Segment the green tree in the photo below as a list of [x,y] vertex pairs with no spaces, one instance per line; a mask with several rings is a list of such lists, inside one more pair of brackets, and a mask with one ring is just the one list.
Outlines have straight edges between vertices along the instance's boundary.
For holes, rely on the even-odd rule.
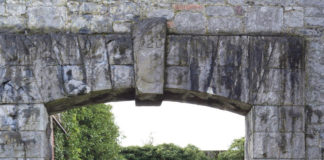
[[196,147],[192,145],[188,145],[187,147],[183,148],[173,144],[162,144],[156,146],[150,145],[146,145],[142,147],[136,146],[124,147],[121,152],[122,156],[124,156],[125,159],[130,160],[212,160],[209,158],[201,151]]
[[54,127],[55,145],[55,159],[60,160],[108,160],[119,159],[120,147],[118,143],[118,138],[119,134],[118,127],[114,123],[114,118],[111,112],[111,107],[104,104],[96,104],[98,105],[87,106],[67,111],[61,114],[62,124],[68,133],[67,137],[57,126]]
[[243,138],[237,139],[235,139],[228,150],[224,152],[221,152],[218,156],[218,160],[243,160],[244,158],[244,143],[245,141],[244,136]]

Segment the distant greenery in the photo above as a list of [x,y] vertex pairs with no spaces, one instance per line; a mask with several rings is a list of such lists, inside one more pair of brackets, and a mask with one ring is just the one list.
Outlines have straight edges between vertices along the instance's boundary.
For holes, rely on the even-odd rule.
[[192,145],[188,145],[187,147],[183,148],[173,144],[162,144],[156,146],[150,145],[146,145],[142,147],[137,146],[125,147],[122,149],[121,154],[126,160],[213,160],[211,159],[205,155],[205,153],[201,151],[196,147]]
[[[178,146],[174,144],[163,144],[155,146],[152,145],[153,141],[151,136],[150,142],[146,145],[142,147],[137,146],[125,147],[121,147],[118,143],[119,132],[117,127],[114,123],[114,118],[111,112],[111,106],[103,104],[99,104],[97,105],[87,106],[80,108],[67,111],[61,114],[61,123],[68,133],[66,136],[57,125],[54,125],[55,149],[55,160],[216,160],[207,156],[204,152],[199,150],[196,146],[190,145],[184,148]],[[244,138],[239,139],[235,139],[228,150],[219,154],[217,160],[244,160]]]
[[104,104],[99,104],[97,105],[87,106],[80,108],[67,111],[61,114],[62,124],[68,133],[67,137],[55,124],[54,130],[55,135],[55,159],[58,160],[119,160],[120,147],[117,139],[119,135],[118,127],[114,123],[114,118],[111,112],[111,107]]
[[244,143],[245,141],[244,136],[243,138],[237,139],[235,139],[228,150],[224,152],[221,152],[218,156],[218,160],[243,160],[244,158]]

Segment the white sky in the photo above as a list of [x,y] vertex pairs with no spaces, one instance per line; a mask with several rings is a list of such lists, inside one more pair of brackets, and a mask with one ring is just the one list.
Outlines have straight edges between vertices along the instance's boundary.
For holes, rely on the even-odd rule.
[[226,150],[234,139],[245,136],[245,121],[244,117],[233,113],[209,107],[189,104],[185,103],[169,102],[164,101],[160,107],[135,107],[135,101],[129,101],[127,102],[118,102],[110,103],[113,107],[112,111],[114,114],[116,123],[119,127],[121,134],[125,137],[121,139],[121,145],[124,146],[137,145],[141,146],[153,141],[153,145],[165,143],[173,143],[184,147],[188,144],[192,144],[203,150]]

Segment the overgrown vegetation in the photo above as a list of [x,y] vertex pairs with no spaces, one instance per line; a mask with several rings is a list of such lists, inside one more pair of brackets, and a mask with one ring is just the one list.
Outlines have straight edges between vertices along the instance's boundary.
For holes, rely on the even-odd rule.
[[120,159],[119,157],[120,147],[117,139],[119,135],[118,127],[114,123],[114,118],[111,112],[111,106],[103,104],[99,104],[97,105],[93,105],[67,111],[61,114],[61,118],[63,127],[67,130],[68,134],[67,137],[55,124],[55,159],[58,160],[116,160]]
[[235,139],[228,150],[224,152],[221,152],[218,156],[218,160],[243,160],[244,158],[244,143],[245,141],[244,136],[243,138],[237,139]]
[[205,154],[196,147],[192,145],[188,145],[187,147],[183,148],[173,144],[163,144],[155,146],[151,145],[146,145],[142,147],[136,146],[126,147],[122,149],[121,153],[124,157],[127,160],[213,160],[209,158],[205,155]]

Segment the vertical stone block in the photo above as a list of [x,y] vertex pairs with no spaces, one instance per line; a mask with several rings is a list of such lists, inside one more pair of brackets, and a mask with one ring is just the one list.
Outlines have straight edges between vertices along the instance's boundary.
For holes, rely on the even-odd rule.
[[189,53],[191,53],[191,40],[192,36],[185,36],[172,35],[168,36],[168,42],[166,59],[166,63],[167,65],[171,65],[188,66],[189,64]]
[[149,104],[160,105],[162,101],[163,90],[164,86],[164,71],[165,55],[166,27],[166,20],[161,18],[154,18],[141,21],[135,25],[133,33],[134,41],[134,48],[135,70],[136,96],[136,105]]

